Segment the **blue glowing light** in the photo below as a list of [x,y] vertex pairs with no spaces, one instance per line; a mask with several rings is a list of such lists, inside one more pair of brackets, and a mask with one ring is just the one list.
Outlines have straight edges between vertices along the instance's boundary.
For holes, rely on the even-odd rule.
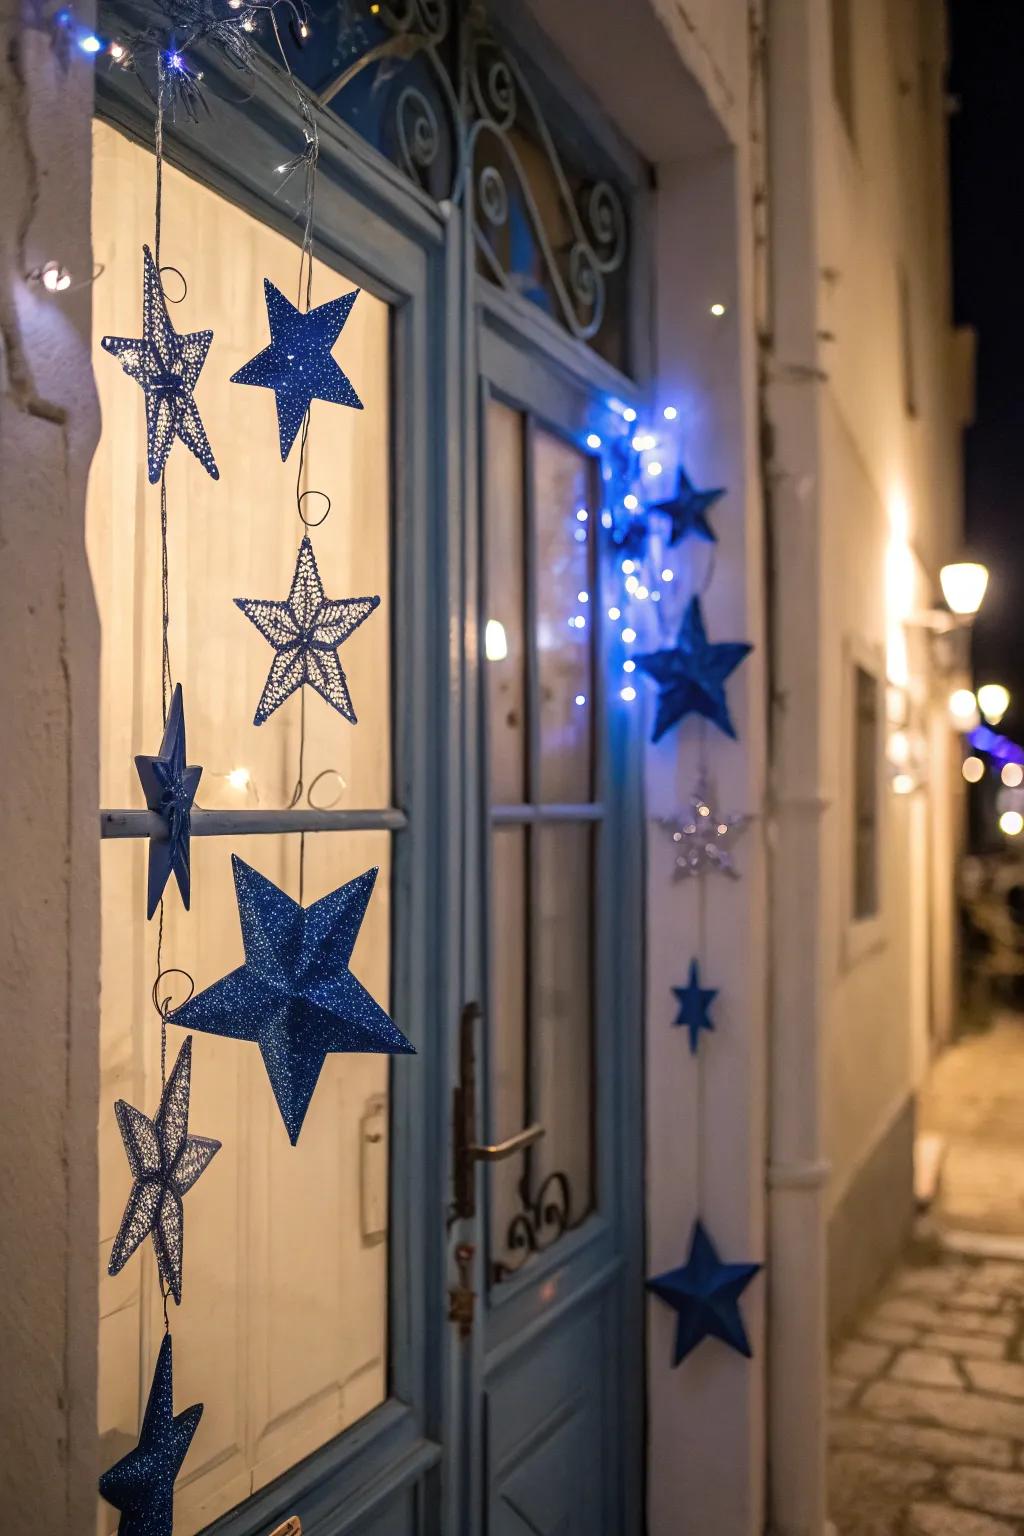
[[676,420],[678,416],[678,411],[675,406],[669,405],[664,408],[663,413],[664,419],[670,421]]
[[613,526],[613,519],[612,514],[609,509],[602,510],[601,519],[601,525],[607,530]]
[[102,49],[103,45],[101,41],[95,34],[87,33],[78,40],[78,45],[81,50],[87,54],[96,54]]
[[577,542],[584,542],[586,539],[586,530],[582,527],[577,527],[574,532],[574,537]]
[[631,702],[635,700],[637,696],[636,689],[629,684],[620,690],[620,697],[627,702]]
[[638,508],[639,504],[638,499],[635,494],[629,493],[623,499],[623,504],[626,509],[632,512]]
[[667,567],[661,571],[662,580],[667,583],[672,581],[674,578],[674,573],[672,569]]
[[635,642],[637,637],[636,632],[633,628],[627,626],[621,633],[621,637],[624,643],[629,644]]
[[586,508],[580,507],[576,513],[577,520],[581,522],[587,522],[589,514]]
[[617,621],[621,616],[621,611],[619,607],[612,605],[608,610],[608,616],[610,620]]
[[635,670],[636,664],[632,658],[629,658],[623,662],[623,671],[626,673],[631,673]]
[[577,595],[579,603],[587,603],[589,600],[589,593],[585,590],[580,590]]
[[634,422],[637,418],[637,413],[635,409],[627,406],[623,410],[622,414],[624,420],[628,423]]
[[178,71],[182,70],[184,66],[182,55],[175,51],[170,51],[165,56],[165,61],[168,67],[173,70]]
[[629,575],[634,571],[635,567],[634,563],[632,559],[626,558],[621,563],[621,570],[624,575]]
[[602,439],[597,433],[591,432],[586,436],[586,445],[590,448],[595,450],[600,448],[602,443]]

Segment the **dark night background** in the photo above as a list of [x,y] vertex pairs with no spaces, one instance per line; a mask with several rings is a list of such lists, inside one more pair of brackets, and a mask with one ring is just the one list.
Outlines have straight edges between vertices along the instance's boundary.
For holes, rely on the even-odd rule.
[[955,321],[977,330],[977,416],[965,439],[966,542],[969,555],[990,567],[990,585],[973,634],[974,681],[1000,681],[1010,689],[1013,702],[999,729],[1024,743],[1024,0],[949,0],[951,57],[948,89],[954,103],[950,126]]

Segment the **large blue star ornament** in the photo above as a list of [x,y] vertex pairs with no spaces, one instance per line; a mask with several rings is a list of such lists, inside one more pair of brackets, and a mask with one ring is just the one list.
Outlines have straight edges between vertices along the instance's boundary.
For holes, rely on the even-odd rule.
[[362,409],[362,403],[349,380],[331,353],[359,293],[359,289],[305,312],[296,308],[269,279],[263,280],[271,335],[270,345],[231,376],[231,382],[274,389],[276,398],[281,456],[285,460],[314,398]]
[[671,727],[691,713],[696,713],[710,720],[729,736],[735,738],[736,734],[729,712],[725,692],[725,681],[754,647],[744,642],[711,643],[707,640],[700,600],[694,595],[687,605],[675,646],[654,652],[636,655],[636,666],[658,684],[658,698],[652,741],[657,742]]
[[677,1365],[707,1337],[717,1338],[750,1359],[752,1352],[738,1305],[739,1297],[762,1267],[759,1263],[723,1264],[700,1219],[693,1227],[689,1257],[685,1265],[648,1280],[646,1287],[677,1313],[677,1322],[673,1366]]
[[357,722],[338,652],[339,645],[379,606],[379,596],[339,599],[326,599],[310,539],[305,535],[300,546],[290,594],[287,600],[235,598],[238,607],[277,651],[253,720],[257,727],[296,690],[307,683],[351,723]]
[[165,826],[162,835],[149,838],[147,917],[152,918],[173,871],[185,909],[190,908],[190,852],[191,812],[203,768],[186,764],[186,743],[181,684],[175,686],[159,752],[155,756],[137,755],[135,761],[148,808],[158,814]]
[[725,487],[701,490],[694,487],[684,469],[679,467],[676,492],[673,496],[651,505],[649,511],[661,514],[670,520],[671,528],[668,541],[670,546],[675,546],[689,534],[706,542],[717,542],[717,536],[707,520],[706,513],[725,493]]
[[121,1512],[117,1536],[173,1536],[173,1486],[202,1417],[203,1404],[195,1404],[175,1416],[173,1409],[172,1339],[166,1332],[160,1348],[137,1446],[99,1477],[99,1492],[104,1499]]
[[191,1057],[191,1036],[183,1044],[163,1091],[157,1112],[153,1120],[123,1100],[116,1101],[115,1112],[133,1179],[130,1197],[109,1257],[108,1274],[118,1274],[147,1234],[151,1234],[161,1279],[177,1304],[181,1303],[183,1252],[183,1199],[221,1148],[220,1141],[188,1134]]
[[179,335],[171,325],[159,272],[149,248],[144,246],[143,333],[141,338],[103,336],[101,346],[119,360],[125,373],[141,385],[145,396],[147,423],[148,475],[150,483],[159,481],[175,438],[179,438],[215,480],[220,476],[193,394],[213,337],[211,329]]
[[709,1008],[718,994],[717,989],[707,989],[700,986],[698,961],[692,958],[686,987],[672,987],[673,992],[679,1005],[679,1011],[674,1023],[678,1026],[685,1026],[689,1032],[691,1053],[696,1055],[700,1031],[713,1031],[714,1025],[709,1016]]
[[414,1048],[348,968],[377,874],[373,868],[305,908],[234,854],[232,860],[245,958],[243,965],[182,1005],[170,1017],[174,1024],[258,1044],[289,1138],[295,1145],[327,1054],[334,1052],[413,1053]]

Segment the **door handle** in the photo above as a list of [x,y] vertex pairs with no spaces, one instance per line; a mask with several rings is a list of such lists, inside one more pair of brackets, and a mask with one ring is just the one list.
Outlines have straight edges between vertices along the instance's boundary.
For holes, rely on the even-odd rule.
[[459,1081],[453,1096],[453,1165],[454,1199],[451,1214],[452,1219],[473,1219],[476,1211],[475,1188],[475,1162],[496,1162],[512,1156],[536,1143],[545,1133],[544,1125],[533,1123],[506,1140],[493,1144],[477,1144],[476,1067],[476,1033],[483,1016],[480,1004],[474,1001],[464,1005],[460,1021],[459,1062]]
[[496,1144],[473,1145],[468,1148],[468,1155],[477,1161],[490,1162],[497,1162],[509,1157],[533,1145],[545,1135],[545,1127],[538,1123],[533,1123],[514,1135]]

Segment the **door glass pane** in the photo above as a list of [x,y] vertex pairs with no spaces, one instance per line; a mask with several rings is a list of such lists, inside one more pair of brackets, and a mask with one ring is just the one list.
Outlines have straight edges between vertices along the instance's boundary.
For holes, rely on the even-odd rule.
[[[180,442],[168,458],[171,668],[183,685],[190,760],[205,765],[198,801],[209,809],[281,808],[291,801],[297,771],[300,698],[296,692],[257,729],[252,721],[275,652],[233,602],[234,597],[287,598],[302,532],[294,505],[298,447],[281,463],[273,390],[230,384],[230,377],[270,339],[262,279],[267,275],[291,296],[297,270],[297,247],[207,189],[168,167],[164,171],[163,262],[180,264],[190,284],[184,302],[169,309],[178,331],[212,328],[214,338],[195,396],[221,475],[215,482]],[[93,236],[95,256],[106,268],[93,287],[93,335],[103,431],[90,474],[89,553],[103,628],[101,803],[107,808],[144,805],[132,754],[156,749],[160,735],[160,658],[159,493],[147,480],[143,392],[98,345],[103,334],[138,336],[141,317],[142,245],[152,243],[153,157],[102,123],[94,124]],[[304,483],[332,496],[332,512],[312,536],[323,586],[329,598],[380,594],[382,606],[346,640],[339,654],[359,723],[354,727],[315,695],[307,697],[305,775],[315,805],[342,809],[386,806],[391,796],[389,601],[389,314],[387,305],[363,291],[334,351],[364,403],[362,412],[314,401]],[[318,262],[314,282],[315,305],[351,291],[354,283]],[[306,504],[309,517],[320,515],[316,499]]]
[[596,604],[591,593],[593,518],[589,500],[589,465],[586,457],[554,435],[539,429],[535,434],[532,466],[536,530],[536,628],[540,772],[539,799],[549,803],[585,802],[591,798],[592,638]]
[[580,1220],[593,1204],[592,1147],[593,1014],[591,932],[592,922],[592,827],[587,822],[538,827],[533,833],[538,863],[534,925],[537,982],[536,1019],[533,1031],[534,1070],[539,1114],[547,1132],[537,1148],[537,1175],[540,1185],[549,1180],[547,1199],[565,1200],[568,1226]]
[[[194,1035],[190,1130],[221,1139],[224,1147],[186,1197],[183,1305],[171,1308],[177,1405],[203,1400],[206,1410],[176,1489],[175,1536],[190,1536],[377,1406],[387,1392],[388,1057],[369,1055],[328,1056],[297,1147],[290,1147],[257,1046]],[[164,182],[164,260],[184,266],[190,291],[171,319],[179,332],[209,326],[215,336],[195,394],[222,475],[214,483],[180,443],[168,463],[172,667],[184,690],[189,761],[204,765],[197,803],[207,807],[279,809],[290,802],[297,772],[300,700],[293,696],[258,729],[251,723],[274,653],[231,600],[236,596],[287,597],[301,534],[294,499],[295,458],[280,464],[273,393],[229,384],[230,375],[268,340],[263,275],[291,293],[297,266],[296,246],[169,167]],[[141,246],[151,238],[153,163],[150,156],[99,123],[95,128],[94,241],[105,275],[92,287],[96,375],[105,427],[90,478],[86,537],[102,627],[101,778],[105,806],[142,806],[133,755],[157,750],[161,736],[159,491],[146,482],[143,394],[98,344],[103,334],[138,335],[141,315]],[[381,595],[381,608],[345,642],[341,657],[360,724],[353,726],[312,693],[306,701],[306,779],[315,805],[386,806],[391,792],[389,525],[389,317],[386,305],[363,292],[335,350],[367,407],[360,412],[314,403],[307,483],[332,495],[333,512],[312,537],[327,596]],[[112,1108],[120,1096],[151,1116],[160,1098],[159,1024],[149,998],[156,970],[156,924],[145,921],[146,842],[126,839],[102,846],[102,911],[99,1295],[99,1424],[104,1468],[136,1441],[162,1326],[154,1257],[148,1239],[116,1278],[106,1276],[107,1259],[132,1181]],[[234,851],[297,899],[299,840],[295,834],[192,841],[192,911],[185,914],[172,882],[167,902],[162,964],[185,968],[201,989],[240,963],[242,950],[229,856]],[[352,970],[386,1008],[391,968],[388,833],[320,834],[306,838],[304,899],[307,903],[374,865],[381,868],[352,959]],[[352,289],[350,281],[317,265],[314,304]],[[100,1502],[96,1529],[106,1536],[117,1526],[117,1511]],[[167,1064],[172,1065],[185,1035],[170,1028]]]
[[486,537],[484,653],[489,735],[490,791],[493,803],[522,803],[526,798],[525,777],[526,739],[526,665],[524,633],[523,426],[522,414],[493,399],[488,402],[486,428]]
[[[527,975],[526,930],[527,898],[526,830],[521,827],[497,828],[492,837],[492,871],[490,982],[488,1009],[491,1097],[487,1139],[498,1141],[514,1135],[527,1124],[528,1108],[526,1031],[527,1027]],[[509,1227],[520,1205],[518,1187],[523,1170],[521,1157],[494,1164],[491,1188],[491,1251],[500,1255],[505,1249]]]

